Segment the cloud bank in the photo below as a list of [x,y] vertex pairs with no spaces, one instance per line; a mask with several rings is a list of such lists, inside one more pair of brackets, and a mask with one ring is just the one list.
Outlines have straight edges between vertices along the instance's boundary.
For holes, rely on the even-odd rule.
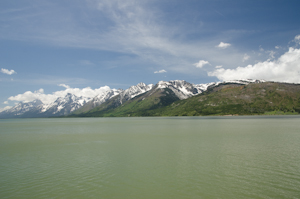
[[267,81],[274,81],[294,83],[300,83],[300,49],[290,47],[288,51],[282,55],[276,60],[272,61],[268,60],[263,62],[259,62],[253,65],[249,65],[245,67],[238,67],[234,69],[228,69],[220,68],[208,73],[209,76],[215,76],[222,81],[240,79],[263,79]]

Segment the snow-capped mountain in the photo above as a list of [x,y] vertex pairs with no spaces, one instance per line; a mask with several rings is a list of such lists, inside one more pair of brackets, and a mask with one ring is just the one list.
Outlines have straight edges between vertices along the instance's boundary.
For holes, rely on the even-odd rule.
[[190,97],[198,94],[203,92],[204,91],[200,86],[193,84],[187,82],[183,80],[171,80],[173,81],[165,82],[167,81],[162,81],[158,82],[156,90],[157,89],[161,89],[168,88],[172,90],[179,99],[186,99]]
[[33,100],[35,101],[23,103],[23,102],[18,103],[18,104],[10,109],[3,111],[0,114],[0,118],[9,117],[7,118],[14,117],[19,117],[25,114],[27,115],[31,115],[28,113],[32,113],[33,115],[39,112],[43,105],[42,101],[38,100]]
[[119,93],[114,89],[104,89],[102,93],[98,94],[97,96],[93,98],[84,96],[77,96],[73,94],[69,93],[62,97],[58,97],[54,102],[48,103],[44,103],[39,100],[35,100],[31,102],[25,103],[20,103],[14,107],[10,109],[4,111],[0,113],[0,118],[28,117],[45,117],[60,116],[67,115],[76,110],[80,108],[93,99],[95,104],[101,104],[115,95]]
[[83,96],[77,97],[76,95],[69,93],[64,97],[60,97],[55,100],[56,101],[50,104],[44,105],[42,111],[41,109],[41,113],[42,115],[46,115],[57,116],[66,115],[76,110],[81,107],[85,104],[91,99]]
[[127,89],[120,93],[120,102],[121,104],[128,100],[133,98],[152,89],[154,85],[152,84],[147,85],[144,83],[140,83]]
[[204,84],[192,84],[187,82],[183,80],[173,80],[166,82],[168,81],[161,81],[157,83],[157,89],[159,89],[168,88],[172,90],[179,99],[186,99],[190,97],[201,93],[205,91],[209,88],[216,86],[222,83],[231,83],[240,84],[259,83],[264,81],[262,80],[252,80],[248,79],[250,80],[238,80],[219,82],[215,82]]
[[152,89],[154,85],[152,84],[147,85],[144,83],[140,83],[125,90],[118,89],[120,90],[113,89],[105,95],[101,95],[97,96],[89,102],[76,111],[75,110],[75,114],[80,114],[80,113],[88,111],[110,100],[111,98],[113,101],[113,106],[116,107],[121,105],[127,101]]
[[97,95],[92,99],[85,104],[81,106],[81,107],[77,109],[79,113],[80,112],[87,111],[92,109],[104,103],[114,97],[119,95],[119,94],[124,91],[120,89],[110,89],[112,90],[108,90],[102,93]]
[[100,94],[96,96],[95,96],[91,101],[87,102],[93,104],[93,107],[95,107],[105,102],[115,96],[120,94],[123,91],[120,89],[114,89],[110,90],[106,92]]
[[58,97],[53,103],[45,104],[41,101],[37,99],[31,102],[24,103],[20,103],[10,109],[0,112],[0,118],[27,117],[43,117],[60,116],[67,115],[79,109],[83,111],[87,111],[92,109],[106,102],[111,99],[114,99],[114,103],[116,107],[137,96],[147,92],[154,89],[163,89],[167,88],[172,90],[173,92],[180,100],[188,98],[201,93],[211,88],[223,83],[246,84],[252,83],[256,83],[265,82],[262,80],[239,80],[220,82],[214,82],[206,84],[192,84],[187,82],[183,80],[174,80],[170,81],[159,81],[156,85],[152,84],[147,85],[144,83],[140,83],[125,90],[118,89],[106,89],[102,92],[94,97],[77,96],[73,94],[69,93],[63,97]]

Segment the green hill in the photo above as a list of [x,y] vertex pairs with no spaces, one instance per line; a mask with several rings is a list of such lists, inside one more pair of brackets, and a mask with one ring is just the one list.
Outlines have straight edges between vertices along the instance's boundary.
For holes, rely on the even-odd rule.
[[265,82],[263,83],[252,83],[245,85],[230,83],[228,84],[224,83],[217,86],[213,87],[202,93],[184,100],[180,100],[170,89],[158,89],[155,87],[151,90],[128,101],[122,104],[118,103],[116,97],[101,105],[89,111],[78,113],[74,112],[71,116],[76,117],[102,117],[135,116],[189,116],[212,115],[242,115],[265,114],[300,114],[300,85],[298,84],[277,83],[271,82]]

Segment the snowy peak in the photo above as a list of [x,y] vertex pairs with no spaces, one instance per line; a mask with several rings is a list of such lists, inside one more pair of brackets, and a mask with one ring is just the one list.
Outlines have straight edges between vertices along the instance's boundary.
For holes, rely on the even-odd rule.
[[103,103],[117,95],[119,95],[122,90],[118,89],[119,90],[115,89],[111,89],[111,90],[106,91],[100,94],[99,94],[92,99],[89,103],[93,104],[92,105],[92,107],[95,107]]
[[203,90],[199,89],[201,88],[193,84],[187,82],[183,80],[173,80],[171,81],[162,81],[158,82],[157,87],[157,89],[161,89],[168,88],[172,90],[179,99],[185,99],[189,97],[193,96],[202,92]]
[[88,111],[108,101],[116,96],[120,95],[121,91],[122,92],[124,91],[120,89],[108,89],[110,90],[105,90],[105,91],[97,95],[92,99],[83,105],[75,111],[76,113],[74,114],[78,114],[83,112]]
[[152,84],[147,85],[144,83],[140,83],[134,86],[132,86],[124,91],[120,93],[120,100],[121,104],[125,101],[126,101],[135,97],[152,89],[154,85]]
[[31,102],[23,103],[22,102],[18,104],[14,107],[10,109],[5,111],[6,113],[10,113],[16,115],[21,115],[26,112],[31,111],[38,108],[43,104],[40,100],[37,99]]
[[15,106],[10,109],[0,112],[0,118],[16,118],[21,117],[24,115],[26,115],[26,117],[36,117],[36,113],[41,109],[43,105],[42,101],[38,100],[34,100],[34,101],[24,103],[22,102],[19,103]]
[[186,99],[190,97],[201,93],[212,87],[217,86],[221,84],[228,83],[242,84],[257,83],[266,82],[263,80],[259,80],[246,79],[242,80],[236,80],[219,82],[215,82],[204,84],[192,84],[187,82],[183,80],[162,81],[157,82],[157,89],[161,89],[168,88],[172,90],[179,99]]
[[69,93],[64,97],[60,97],[56,99],[56,101],[48,105],[45,105],[43,110],[40,112],[43,112],[54,115],[66,115],[76,110],[81,107],[85,104],[90,100],[90,98],[81,96],[82,97],[77,97],[76,95]]

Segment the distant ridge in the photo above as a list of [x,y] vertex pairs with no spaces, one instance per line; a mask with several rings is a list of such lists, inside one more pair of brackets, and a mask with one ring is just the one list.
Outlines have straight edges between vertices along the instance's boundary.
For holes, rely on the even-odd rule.
[[[26,103],[20,103],[14,107],[0,113],[0,118],[17,118],[40,117],[54,117],[61,116],[82,117],[135,116],[165,116],[188,115],[214,115],[237,114],[263,114],[272,112],[280,114],[283,113],[299,113],[299,84],[293,84],[269,82],[262,80],[238,80],[219,82],[214,82],[206,84],[192,84],[183,80],[172,80],[170,81],[160,81],[155,85],[142,83],[132,86],[125,90],[119,89],[105,89],[103,92],[92,98],[88,98],[81,96],[76,96],[70,93],[63,97],[57,98],[52,104],[44,104],[39,100]],[[259,88],[253,89],[255,87],[262,87],[260,92],[258,92]],[[270,95],[271,94],[278,97],[273,99]]]

